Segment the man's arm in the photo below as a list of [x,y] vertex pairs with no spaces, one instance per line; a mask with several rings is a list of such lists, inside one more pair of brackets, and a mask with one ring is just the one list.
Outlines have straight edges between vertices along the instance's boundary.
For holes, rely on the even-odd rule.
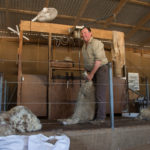
[[94,75],[100,66],[101,65],[101,61],[97,61],[99,60],[95,61],[94,67],[93,68],[91,72],[87,75],[87,79],[90,80],[92,80]]

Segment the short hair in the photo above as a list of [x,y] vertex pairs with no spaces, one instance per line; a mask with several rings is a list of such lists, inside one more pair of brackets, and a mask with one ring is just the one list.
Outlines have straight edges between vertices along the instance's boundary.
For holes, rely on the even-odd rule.
[[91,28],[86,26],[84,26],[81,30],[81,31],[86,28],[89,32],[91,32]]

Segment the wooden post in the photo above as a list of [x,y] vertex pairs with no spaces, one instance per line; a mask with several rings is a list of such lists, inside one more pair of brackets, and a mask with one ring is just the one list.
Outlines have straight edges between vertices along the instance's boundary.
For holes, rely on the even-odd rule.
[[21,93],[22,81],[21,77],[22,79],[22,52],[23,38],[23,31],[20,31],[19,41],[18,56],[18,82],[17,97],[17,105],[20,105],[21,103]]
[[36,62],[37,60],[36,66],[36,70],[38,70],[40,62],[39,61],[40,48],[40,39],[38,38],[37,48],[36,53]]
[[111,51],[112,55],[113,64],[114,66],[113,65],[114,71],[114,76],[117,77],[123,77],[123,68],[125,64],[125,50],[124,37],[124,33],[122,32],[113,31],[113,47]]
[[51,119],[51,109],[52,95],[51,96],[52,92],[51,94],[52,89],[51,91],[52,87],[52,70],[50,61],[52,60],[53,56],[51,49],[52,47],[52,35],[53,34],[49,33],[48,48],[48,108],[47,106],[48,110],[48,119]]
[[140,52],[141,54],[141,56],[143,56],[144,51],[142,47]]

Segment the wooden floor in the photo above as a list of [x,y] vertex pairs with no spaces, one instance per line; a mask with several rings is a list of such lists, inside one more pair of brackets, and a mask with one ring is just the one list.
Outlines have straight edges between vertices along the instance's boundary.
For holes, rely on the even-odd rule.
[[[105,123],[98,124],[98,125],[90,123],[91,122],[77,124],[75,125],[62,125],[60,122],[56,121],[50,121],[45,119],[41,119],[41,122],[43,126],[42,131],[47,131],[58,130],[62,131],[71,130],[77,130],[90,129],[107,128],[111,128],[111,121],[109,117],[108,117],[105,122]],[[122,127],[143,125],[150,125],[150,121],[142,120],[137,120],[132,118],[116,117],[115,116],[114,126],[115,128]]]
[[[41,133],[46,135],[46,136],[62,134],[65,134],[69,136],[71,140],[71,149],[76,149],[76,147],[74,148],[75,145],[80,144],[80,148],[81,150],[83,146],[84,148],[82,149],[87,149],[84,147],[85,141],[91,142],[91,144],[95,144],[95,140],[96,141],[100,139],[106,141],[103,139],[107,139],[110,141],[107,143],[111,143],[111,138],[110,140],[111,134],[111,130],[107,130],[107,129],[111,129],[111,121],[109,116],[104,123],[97,125],[90,122],[80,124],[72,125],[62,125],[60,122],[56,121],[51,121],[47,119],[40,119],[42,124],[42,130],[34,132],[26,133],[28,135]],[[115,144],[113,143],[115,145],[120,145],[121,149],[119,150],[150,150],[150,144],[146,142],[143,142],[143,140],[149,141],[149,136],[147,138],[147,135],[149,135],[149,132],[150,121],[133,119],[134,118],[127,118],[119,116],[115,116],[115,118],[114,125],[116,129],[114,131],[114,137],[118,137],[121,139],[116,139],[117,141],[114,140]],[[131,144],[132,136],[135,138],[139,131],[140,131],[141,140],[139,136],[137,138],[133,139],[133,144]],[[104,147],[108,147],[106,146],[105,145],[105,141],[104,143],[100,142],[98,146]],[[126,133],[124,136],[123,134],[125,132],[129,132],[129,139]],[[129,141],[129,145],[122,147],[123,143],[127,144]],[[128,149],[126,148],[130,145],[132,148]],[[96,146],[94,145],[95,149],[97,150]],[[88,132],[82,132],[86,130]],[[80,134],[80,140],[78,139]],[[134,143],[138,143],[137,145]],[[125,130],[123,128],[124,126]],[[147,133],[146,134],[146,135],[143,134]],[[96,130],[99,129],[101,130]],[[90,131],[93,130],[92,132]],[[103,137],[100,136],[102,135]],[[121,140],[124,139],[126,140]]]
[[128,149],[125,150],[150,150],[150,144],[145,144],[147,145],[144,145],[132,148]]

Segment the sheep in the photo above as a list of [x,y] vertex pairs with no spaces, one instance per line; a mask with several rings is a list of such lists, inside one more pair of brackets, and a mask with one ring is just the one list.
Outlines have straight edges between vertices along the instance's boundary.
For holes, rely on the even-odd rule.
[[95,91],[94,86],[92,81],[87,81],[83,83],[79,91],[77,101],[73,115],[70,118],[66,119],[59,119],[57,120],[61,122],[65,125],[69,125],[74,124],[87,122],[91,120],[93,120],[95,113]]

